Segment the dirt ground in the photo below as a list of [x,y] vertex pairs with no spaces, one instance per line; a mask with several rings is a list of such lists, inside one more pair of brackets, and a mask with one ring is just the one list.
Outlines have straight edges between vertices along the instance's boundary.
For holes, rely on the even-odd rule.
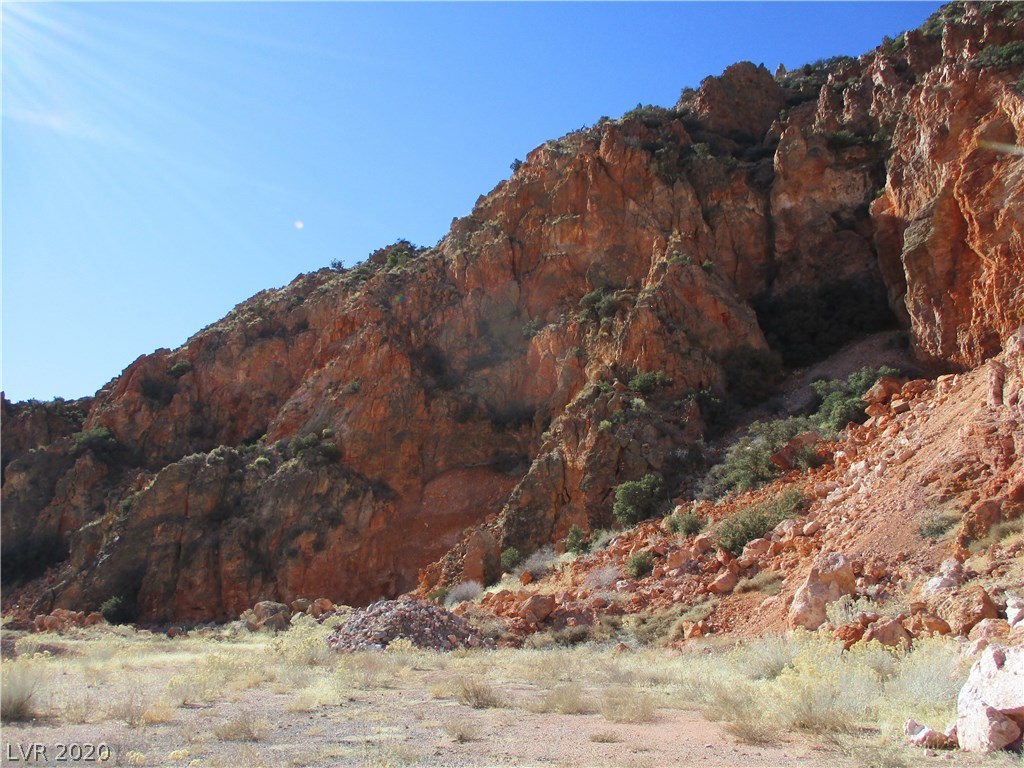
[[[42,671],[31,704],[33,719],[3,724],[2,766],[81,765],[97,761],[69,759],[71,744],[109,747],[108,765],[215,767],[280,766],[640,766],[802,766],[999,765],[1021,765],[1002,756],[994,761],[951,752],[928,754],[878,751],[876,733],[846,743],[809,734],[778,732],[745,744],[723,724],[709,721],[691,706],[661,656],[639,651],[614,654],[604,650],[427,653],[408,650],[345,655],[324,652],[315,636],[280,638],[169,639],[119,630],[120,634],[79,636],[25,635],[17,640],[21,656]],[[42,649],[48,654],[32,659],[31,653]]]

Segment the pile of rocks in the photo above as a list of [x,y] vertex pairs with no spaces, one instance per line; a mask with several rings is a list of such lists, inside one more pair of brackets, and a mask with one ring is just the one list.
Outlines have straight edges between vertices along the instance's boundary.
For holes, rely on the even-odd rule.
[[99,612],[88,613],[58,608],[48,614],[38,614],[33,621],[33,627],[36,632],[64,632],[69,629],[87,627],[107,623]]
[[406,639],[420,649],[447,650],[469,647],[493,647],[493,641],[480,637],[465,620],[438,606],[415,598],[405,597],[396,600],[377,601],[364,609],[354,609],[347,619],[326,640],[333,649],[344,651],[383,649],[397,639]]
[[282,603],[271,601],[259,601],[252,609],[248,609],[240,615],[239,619],[249,631],[272,630],[286,630],[295,616],[306,613],[321,622],[337,614],[339,609],[329,598],[314,599],[300,598],[291,602],[290,606]]

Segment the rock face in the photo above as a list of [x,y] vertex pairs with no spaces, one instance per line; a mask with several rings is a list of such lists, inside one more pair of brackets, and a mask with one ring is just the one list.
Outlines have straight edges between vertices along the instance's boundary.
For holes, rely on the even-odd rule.
[[425,584],[497,579],[501,550],[513,545],[525,554],[563,537],[574,523],[585,530],[611,525],[610,488],[653,471],[677,488],[700,465],[695,446],[713,415],[695,392],[742,404],[757,398],[777,358],[800,366],[865,333],[902,322],[921,361],[949,368],[971,366],[1009,346],[1022,317],[1019,156],[992,152],[982,142],[1022,143],[1024,104],[1015,88],[1020,66],[979,65],[981,52],[1024,37],[1010,10],[955,7],[935,29],[908,34],[905,44],[775,78],[750,63],[739,64],[684,95],[673,111],[647,107],[545,143],[429,250],[398,241],[351,270],[324,269],[253,297],[180,347],[142,356],[92,398],[72,404],[3,403],[3,561],[5,585],[50,572],[32,613],[91,608],[116,595],[143,621],[230,619],[262,599],[288,603],[306,594],[359,605]]
[[958,696],[957,713],[957,734],[960,747],[964,750],[990,752],[1012,746],[1019,741],[1024,720],[1024,648],[1004,648],[993,645],[987,648],[972,668],[967,681]]

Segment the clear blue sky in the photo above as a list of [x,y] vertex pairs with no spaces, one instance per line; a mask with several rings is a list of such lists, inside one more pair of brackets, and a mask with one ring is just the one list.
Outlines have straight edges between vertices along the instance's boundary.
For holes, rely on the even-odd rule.
[[412,4],[338,3],[4,3],[2,7],[2,111],[3,387],[12,400],[90,395],[140,355],[178,344],[249,296],[340,259],[349,265],[398,237],[433,246],[476,199],[509,174],[509,164],[546,140],[644,103],[673,106],[680,91],[740,60],[791,67],[838,54],[858,55],[926,19],[938,3],[638,3]]

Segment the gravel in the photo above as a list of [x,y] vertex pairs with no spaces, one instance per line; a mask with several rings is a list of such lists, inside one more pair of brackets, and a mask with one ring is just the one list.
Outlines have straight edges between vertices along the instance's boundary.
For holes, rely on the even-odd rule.
[[363,609],[354,609],[345,622],[327,637],[327,644],[338,651],[383,649],[396,639],[406,639],[418,648],[444,651],[462,648],[493,647],[493,640],[481,637],[465,620],[434,604],[411,597],[404,597],[397,600],[378,601]]

